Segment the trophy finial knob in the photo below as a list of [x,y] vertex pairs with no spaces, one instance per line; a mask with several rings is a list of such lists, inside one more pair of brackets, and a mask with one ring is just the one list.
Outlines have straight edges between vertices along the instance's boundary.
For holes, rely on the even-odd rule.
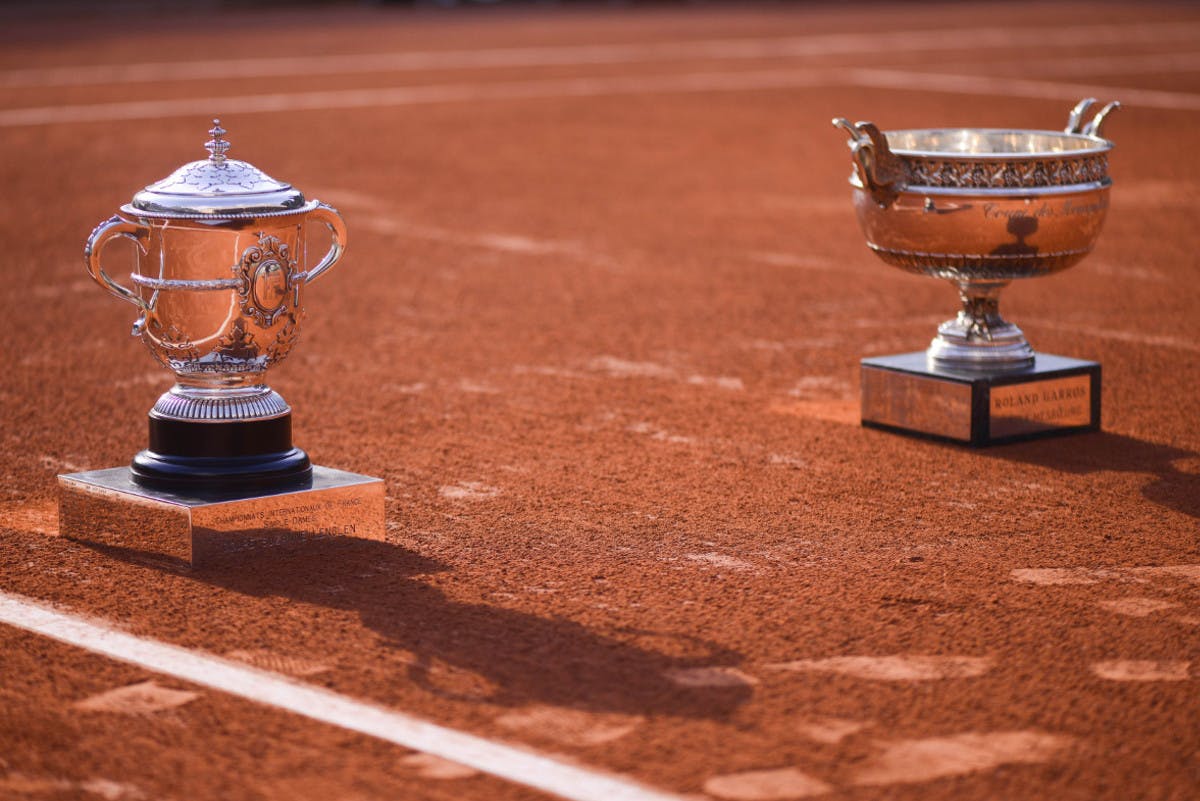
[[213,137],[204,145],[210,154],[209,161],[213,164],[219,166],[225,162],[225,152],[230,148],[230,143],[221,137],[228,132],[221,127],[219,119],[213,118],[214,127],[207,132]]

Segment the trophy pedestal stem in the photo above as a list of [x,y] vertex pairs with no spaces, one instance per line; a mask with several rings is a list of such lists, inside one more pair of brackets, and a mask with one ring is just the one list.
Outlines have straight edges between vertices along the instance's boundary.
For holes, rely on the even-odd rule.
[[181,382],[159,397],[150,414],[164,418],[184,421],[211,422],[266,419],[282,416],[290,412],[290,407],[280,395],[261,383],[235,387],[192,386]]
[[1026,367],[986,370],[979,367],[949,367],[938,364],[920,352],[862,359],[861,368],[862,425],[978,446],[1054,435],[1098,430],[1100,425],[1101,369],[1098,363],[1039,353]]
[[991,371],[1026,368],[1034,363],[1034,352],[1019,328],[1003,319],[998,312],[999,293],[1009,282],[959,281],[958,285],[963,307],[956,317],[941,324],[927,354],[934,365],[954,369],[982,369]]
[[149,448],[135,455],[131,467],[132,480],[143,486],[161,489],[188,490],[260,490],[299,485],[311,479],[312,468],[307,453],[292,445],[290,412],[268,419],[229,421],[203,421],[168,418],[153,410],[149,415]]

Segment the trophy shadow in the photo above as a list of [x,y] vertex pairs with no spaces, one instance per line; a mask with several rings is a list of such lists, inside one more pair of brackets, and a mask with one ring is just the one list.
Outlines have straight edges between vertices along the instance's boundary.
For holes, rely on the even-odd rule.
[[[290,544],[286,547],[230,554],[203,567],[185,570],[128,548],[89,543],[88,547],[125,561],[173,573],[245,596],[286,598],[297,603],[358,613],[363,625],[381,636],[388,647],[402,651],[406,679],[439,697],[509,706],[547,705],[591,712],[727,720],[753,693],[748,683],[718,680],[700,687],[672,679],[672,672],[698,668],[735,667],[744,660],[740,653],[703,638],[614,626],[607,634],[562,617],[544,617],[504,607],[455,600],[427,581],[428,575],[448,571],[447,565],[391,543],[346,538],[331,538]],[[460,691],[449,685],[465,683],[470,686]]]
[[1159,444],[1109,432],[1097,432],[1073,436],[1067,446],[1062,439],[1043,439],[1002,446],[984,451],[990,457],[1039,465],[1068,473],[1084,474],[1102,471],[1114,471],[1150,474],[1154,479],[1142,488],[1142,495],[1152,502],[1195,518],[1200,518],[1200,473],[1181,470],[1175,462],[1200,459],[1200,454],[1185,449]]

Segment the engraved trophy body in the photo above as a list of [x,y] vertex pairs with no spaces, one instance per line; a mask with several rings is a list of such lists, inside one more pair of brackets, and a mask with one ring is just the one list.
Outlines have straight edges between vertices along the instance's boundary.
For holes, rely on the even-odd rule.
[[866,359],[862,361],[863,424],[982,445],[1005,440],[1099,428],[1100,364],[1034,352],[1020,329],[999,315],[999,294],[1012,280],[1049,275],[1074,265],[1092,250],[1107,212],[1110,185],[1107,157],[1113,143],[1099,136],[1106,116],[1120,104],[1110,103],[1085,125],[1081,120],[1096,100],[1088,98],[1073,108],[1065,131],[982,129],[925,129],[882,132],[870,122],[833,121],[848,132],[855,170],[850,180],[858,221],[870,248],[885,262],[908,271],[952,281],[963,303],[957,316],[941,324],[927,351]]
[[[113,217],[97,226],[86,242],[85,265],[94,280],[139,311],[132,330],[162,365],[175,373],[176,384],[159,398],[149,413],[149,445],[125,468],[60,477],[64,491],[86,492],[84,476],[103,487],[151,498],[200,504],[245,501],[267,494],[319,492],[325,496],[345,482],[378,484],[378,530],[382,532],[382,485],[379,480],[312,466],[306,453],[292,444],[290,406],[264,382],[267,371],[286,357],[300,336],[305,288],[339,261],[346,241],[346,228],[338,212],[245,162],[225,158],[229,144],[218,121],[214,121],[206,159],[192,162],[141,191]],[[128,286],[110,275],[102,265],[106,245],[119,237],[133,242],[135,249]],[[327,227],[332,237],[328,250],[308,268],[307,231],[312,222]]]

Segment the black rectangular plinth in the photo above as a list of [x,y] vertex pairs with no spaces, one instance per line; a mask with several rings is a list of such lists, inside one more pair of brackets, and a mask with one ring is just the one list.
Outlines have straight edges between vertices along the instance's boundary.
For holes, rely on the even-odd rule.
[[1040,353],[1032,366],[1018,370],[988,372],[979,370],[950,369],[930,364],[924,351],[862,359],[862,425],[981,446],[1038,437],[1098,430],[1100,425],[1101,367],[1099,363]]

